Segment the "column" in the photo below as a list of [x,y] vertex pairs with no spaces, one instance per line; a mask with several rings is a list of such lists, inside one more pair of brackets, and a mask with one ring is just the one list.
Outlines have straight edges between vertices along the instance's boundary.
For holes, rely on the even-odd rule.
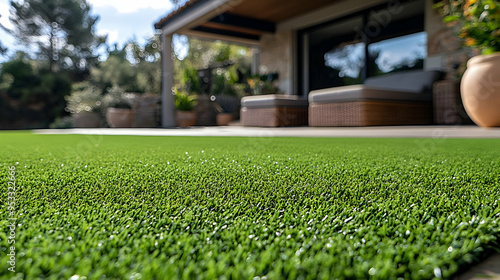
[[161,34],[163,50],[162,48],[162,94],[161,98],[162,102],[161,105],[162,111],[161,124],[163,128],[173,127],[176,126],[174,96],[172,93],[173,88],[174,76],[174,62],[172,56],[172,34]]
[[259,74],[260,60],[260,50],[261,49],[253,47],[251,51],[252,51],[251,71],[251,74],[254,75]]

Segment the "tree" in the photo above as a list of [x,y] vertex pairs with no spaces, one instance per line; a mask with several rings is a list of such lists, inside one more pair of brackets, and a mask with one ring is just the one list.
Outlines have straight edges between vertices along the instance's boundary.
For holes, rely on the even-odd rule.
[[58,69],[64,69],[76,72],[86,72],[93,64],[97,63],[97,57],[95,54],[98,47],[106,41],[106,36],[97,36],[95,32],[95,25],[99,18],[90,14],[91,7],[86,0],[28,0],[20,1],[11,0],[10,3],[13,9],[10,19],[14,26],[14,29],[10,31],[20,42],[27,45],[36,47],[39,58],[48,62],[50,71],[55,73]]
[[130,62],[126,58],[126,53],[125,49],[119,49],[115,44],[114,49],[108,50],[108,57],[106,61],[102,62],[96,67],[92,67],[90,78],[92,83],[96,86],[101,89],[103,93],[110,87],[117,85],[123,88],[127,91],[131,92],[135,92],[135,76],[134,69]]
[[159,94],[161,91],[161,44],[159,35],[154,35],[148,38],[144,46],[140,46],[136,39],[132,38],[126,45],[126,49],[130,57],[133,59],[134,67],[136,71],[136,81],[138,89],[141,92]]
[[[0,56],[2,56],[6,55],[8,49],[3,45],[1,41],[0,42]],[[0,22],[0,29],[5,29],[3,25]],[[0,19],[2,17],[1,13],[0,15]]]
[[2,56],[6,54],[7,52],[7,48],[3,45],[1,41],[0,42],[0,56]]
[[[14,58],[7,62],[3,63],[0,75],[1,84],[0,89],[6,93],[0,95],[1,110],[0,119],[7,116],[7,119],[16,120],[18,128],[43,127],[47,127],[53,121],[64,114],[65,101],[64,97],[70,93],[71,89],[71,82],[65,73],[51,73],[44,69],[37,69],[35,61],[29,59],[28,55],[22,52],[17,52]],[[0,122],[0,127],[13,127],[4,122]]]

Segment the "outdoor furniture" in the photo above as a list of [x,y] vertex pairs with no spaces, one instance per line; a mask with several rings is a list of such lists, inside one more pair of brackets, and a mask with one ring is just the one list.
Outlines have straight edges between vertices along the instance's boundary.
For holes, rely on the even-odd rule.
[[457,80],[444,80],[434,83],[433,92],[434,121],[437,124],[454,125],[471,124],[473,123],[465,111],[460,94],[460,82]]
[[368,78],[363,85],[344,86],[311,91],[309,95],[309,126],[360,126],[433,124],[432,91],[433,83],[440,79],[442,73],[438,71],[413,70],[405,72],[390,74],[379,77]]
[[308,124],[308,103],[307,99],[292,95],[284,95],[272,94],[274,95],[251,96],[243,97],[241,101],[241,121],[243,126],[259,126],[268,127],[291,126],[302,126]]

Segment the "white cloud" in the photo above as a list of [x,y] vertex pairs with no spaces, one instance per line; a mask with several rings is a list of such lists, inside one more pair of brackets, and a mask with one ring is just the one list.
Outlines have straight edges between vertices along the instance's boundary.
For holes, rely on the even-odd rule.
[[114,30],[102,29],[97,31],[98,35],[105,35],[109,36],[107,38],[109,43],[114,44],[112,43],[117,43],[119,38],[119,34],[117,30]]
[[7,3],[2,3],[4,2],[0,3],[0,24],[1,24],[8,29],[12,29],[13,27],[13,26],[9,19],[10,13],[10,5]]
[[133,0],[87,0],[93,7],[112,7],[118,10],[119,13],[131,13],[136,12],[140,9],[146,8],[150,8],[162,10],[166,12],[172,7],[172,3],[168,0],[143,0],[139,1]]

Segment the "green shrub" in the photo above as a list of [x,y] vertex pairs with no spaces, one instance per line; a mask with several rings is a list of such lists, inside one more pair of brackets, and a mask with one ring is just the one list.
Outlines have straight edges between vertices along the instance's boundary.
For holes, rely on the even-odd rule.
[[82,112],[96,112],[100,110],[102,96],[98,88],[92,86],[88,84],[88,85],[81,87],[77,87],[71,94],[71,95],[66,97],[67,105],[65,110],[72,114],[76,114]]
[[456,28],[460,37],[464,39],[466,45],[479,50],[484,54],[491,54],[496,52],[500,52],[500,2],[493,0],[442,0],[437,2],[434,6],[444,17],[443,19],[448,25]]
[[110,89],[109,87],[103,98],[104,108],[118,108],[131,109],[132,107],[133,94],[129,94],[125,93],[123,89],[117,85],[113,85]]
[[65,73],[52,73],[44,69],[35,71],[33,65],[35,62],[28,59],[26,55],[18,54],[16,58],[3,64],[0,76],[2,82],[0,86],[1,90],[7,93],[7,99],[0,102],[5,102],[7,107],[13,112],[10,117],[14,119],[24,119],[22,127],[27,128],[32,127],[31,123],[38,127],[40,123],[47,125],[52,122],[57,118],[65,115],[65,96],[69,95],[71,91],[71,81]]
[[176,90],[175,99],[175,107],[180,111],[192,111],[196,103],[196,97],[185,92],[180,92]]

